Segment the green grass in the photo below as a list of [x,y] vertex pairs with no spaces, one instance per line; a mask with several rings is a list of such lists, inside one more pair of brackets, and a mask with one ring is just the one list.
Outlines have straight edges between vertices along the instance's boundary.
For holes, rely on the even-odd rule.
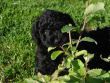
[[[0,80],[4,81],[3,82],[3,83],[7,82],[9,83],[14,82],[18,82],[23,81],[23,79],[31,77],[34,75],[34,71],[35,67],[34,59],[36,51],[36,46],[34,42],[32,40],[30,32],[31,32],[31,27],[35,19],[40,16],[43,11],[48,8],[48,9],[52,9],[66,13],[70,14],[73,19],[78,27],[82,26],[84,17],[83,13],[84,14],[85,5],[82,1],[84,0],[0,0]],[[98,13],[102,13],[100,15],[97,13],[95,14],[94,19],[92,19],[90,18],[94,15],[89,16],[89,21],[87,25],[88,26],[100,26],[98,27],[110,26],[110,8],[110,1],[108,0],[97,0],[98,3],[98,1],[103,1],[105,4],[106,11],[102,12],[101,11]],[[92,2],[90,3],[92,3],[96,2],[96,0],[91,0]],[[92,20],[92,22],[90,21]]]

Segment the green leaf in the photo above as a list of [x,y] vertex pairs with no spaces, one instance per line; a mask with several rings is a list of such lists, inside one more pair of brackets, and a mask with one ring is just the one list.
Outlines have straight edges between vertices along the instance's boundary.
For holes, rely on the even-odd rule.
[[66,33],[65,32],[69,33],[69,31],[70,31],[75,27],[67,25],[65,26],[61,29],[62,33]]
[[87,83],[103,83],[106,82],[100,79],[89,76],[87,76]]
[[94,56],[94,54],[89,54],[89,52],[87,56],[85,56],[87,55],[83,56],[86,62],[88,63]]
[[61,54],[64,52],[62,51],[54,51],[51,56],[51,59],[54,60]]
[[49,52],[57,47],[48,47],[48,52]]
[[48,83],[50,79],[50,76],[48,75],[44,75],[45,81]]
[[[73,76],[67,75],[63,75],[65,76],[61,76],[57,79],[59,80],[63,80],[64,82],[64,83],[81,83],[83,82],[79,79]],[[63,82],[59,82],[59,83],[63,83]],[[53,82],[52,81],[52,83],[53,83]],[[56,83],[56,82],[55,81],[55,83]]]
[[65,52],[65,53],[67,56],[71,56],[73,55],[69,52]]
[[[81,28],[79,27],[73,27],[74,28],[70,31],[72,32],[76,32],[80,33],[81,32]],[[72,27],[73,26],[70,26],[68,27]],[[74,35],[74,34],[73,33],[73,35]]]
[[53,80],[49,83],[67,83],[63,80]]
[[65,75],[58,78],[60,80],[70,80],[70,76],[69,75]]
[[93,70],[89,70],[88,73],[89,75],[95,78],[103,79],[108,78],[110,78],[110,76],[108,72],[107,74],[104,70],[100,69],[91,69]]
[[70,68],[71,63],[69,62],[67,62],[66,65],[67,68]]
[[101,69],[91,69],[93,70],[89,70],[88,73],[90,76],[95,77],[101,75],[103,73],[104,73],[106,72]]
[[[72,44],[78,43],[77,42],[78,40],[72,39]],[[70,42],[63,44],[63,46],[70,45]]]
[[100,58],[106,62],[110,62],[110,56],[107,57],[109,58],[103,58],[101,54],[100,57]]
[[42,82],[35,80],[31,79],[33,78],[29,78],[24,80],[26,81],[24,82],[29,83],[42,83]]
[[65,61],[67,69],[68,68],[70,68],[71,62],[72,60],[73,62],[73,56],[71,54],[70,56],[68,55]]
[[81,39],[81,41],[92,42],[94,42],[96,44],[98,43],[93,39],[89,37],[85,37]]
[[76,51],[76,47],[74,46],[69,49],[72,51]]
[[80,69],[79,68],[78,72],[82,78],[83,77],[85,76],[85,70],[84,63],[80,60],[78,60],[78,65],[79,63]]
[[100,10],[105,10],[104,5],[104,3],[103,2],[99,2],[95,4],[90,4],[88,7],[88,9],[87,7],[84,13],[85,17],[86,16],[90,14],[94,13]]
[[71,76],[73,74],[77,77],[82,78],[80,77],[84,77],[85,73],[85,69],[84,64],[81,60],[77,59],[77,60],[72,61],[72,65],[73,67],[71,72],[70,70]]
[[82,50],[80,51],[79,51],[75,53],[75,57],[77,57],[83,55],[87,55],[87,51],[86,50]]

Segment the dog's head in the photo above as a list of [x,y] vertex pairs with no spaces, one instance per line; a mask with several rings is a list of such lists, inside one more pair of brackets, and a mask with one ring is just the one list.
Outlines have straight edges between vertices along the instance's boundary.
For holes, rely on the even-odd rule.
[[61,28],[66,25],[68,24],[72,24],[73,26],[75,25],[71,17],[67,14],[63,14],[63,13],[52,10],[47,10],[39,17],[41,18],[38,18],[33,28],[36,28],[33,30],[32,35],[33,33],[34,31],[34,35],[33,35],[31,36],[34,36],[35,35],[37,37],[32,38],[37,42],[37,44],[43,43],[42,44],[47,47],[54,46],[58,46],[65,43],[67,40],[68,42],[68,34],[64,33],[61,32]]

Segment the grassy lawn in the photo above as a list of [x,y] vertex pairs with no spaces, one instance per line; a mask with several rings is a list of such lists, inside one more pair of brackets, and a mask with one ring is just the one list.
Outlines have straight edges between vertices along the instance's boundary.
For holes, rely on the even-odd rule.
[[[34,75],[34,71],[35,67],[34,59],[36,50],[36,46],[34,42],[32,40],[30,32],[31,32],[31,27],[34,20],[41,15],[41,14],[46,8],[51,9],[52,9],[66,13],[70,14],[73,19],[78,27],[82,26],[84,17],[84,13],[85,5],[83,2],[83,0],[0,0],[0,80],[4,81],[3,82],[3,83],[8,82],[8,83],[17,82],[21,83],[23,80],[23,79],[31,77]],[[87,26],[92,26],[99,27],[110,26],[110,0],[91,0],[92,2],[90,3],[94,3],[99,1],[103,1],[105,4],[105,9],[107,9],[103,12],[99,11],[99,12],[95,14],[95,18],[93,19],[90,18],[94,15],[92,15],[88,17],[88,22]],[[101,13],[99,16],[98,13]]]

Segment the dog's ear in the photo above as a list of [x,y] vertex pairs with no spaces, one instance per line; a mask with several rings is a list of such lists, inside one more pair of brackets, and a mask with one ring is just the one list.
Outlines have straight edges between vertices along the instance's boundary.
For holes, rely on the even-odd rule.
[[31,32],[32,38],[35,42],[36,43],[39,45],[41,42],[39,33],[39,29],[38,22],[39,24],[39,19],[36,19],[35,22],[32,27]]

